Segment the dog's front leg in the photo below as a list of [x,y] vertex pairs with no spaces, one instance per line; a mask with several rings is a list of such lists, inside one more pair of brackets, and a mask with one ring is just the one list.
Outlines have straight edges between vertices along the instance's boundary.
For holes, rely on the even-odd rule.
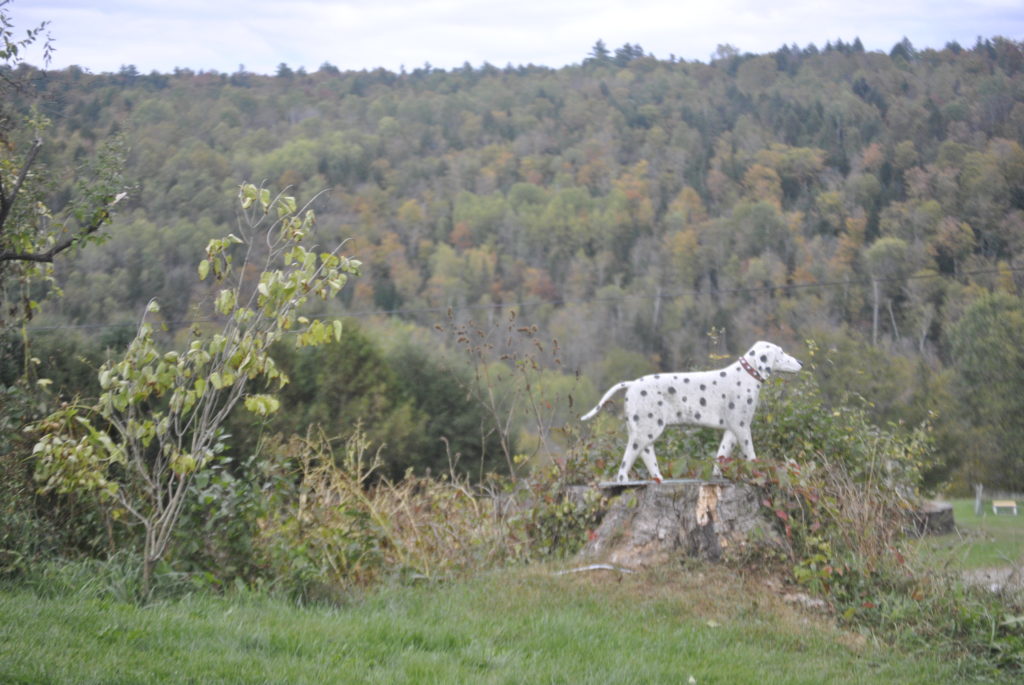
[[730,457],[737,443],[737,437],[732,431],[727,429],[724,432],[722,440],[718,448],[714,462],[713,477],[721,477],[720,465],[721,461]]
[[736,440],[740,447],[744,455],[748,461],[752,461],[756,459],[749,425],[736,431]]

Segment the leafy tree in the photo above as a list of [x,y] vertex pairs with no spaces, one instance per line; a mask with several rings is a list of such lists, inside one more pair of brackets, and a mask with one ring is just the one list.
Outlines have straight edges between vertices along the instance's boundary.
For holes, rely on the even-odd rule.
[[[281,405],[274,395],[247,391],[251,382],[260,379],[282,387],[287,380],[270,355],[271,346],[292,330],[298,345],[316,345],[341,338],[341,321],[331,324],[305,318],[298,310],[312,297],[331,299],[342,289],[349,275],[358,274],[359,262],[339,255],[341,245],[329,252],[308,251],[302,244],[310,235],[316,218],[308,206],[300,209],[292,196],[271,197],[270,191],[245,183],[239,190],[241,236],[210,240],[198,269],[200,280],[212,275],[220,287],[214,302],[220,330],[205,335],[197,328],[186,350],[160,351],[151,321],[160,311],[155,301],[151,302],[134,338],[121,358],[105,363],[97,373],[102,392],[95,404],[70,403],[34,426],[41,436],[34,450],[37,460],[37,476],[46,492],[96,492],[117,502],[123,515],[143,526],[143,592],[148,595],[153,567],[164,557],[195,474],[210,466],[225,448],[222,425],[237,402],[258,415],[271,415]],[[236,246],[240,246],[242,261],[235,265]],[[254,279],[254,271],[261,256],[263,265]]]
[[971,304],[949,332],[951,354],[958,392],[959,410],[970,417],[973,428],[965,446],[968,451],[963,467],[972,482],[981,482],[1013,491],[1024,489],[1024,464],[1019,451],[1024,441],[1024,397],[1020,390],[1024,385],[1024,305],[1019,298],[1003,293],[985,294]]
[[[266,419],[265,432],[305,434],[309,427],[319,427],[329,436],[347,436],[360,423],[366,438],[379,452],[387,477],[398,479],[410,467],[420,472],[430,464],[421,457],[428,448],[425,430],[428,417],[423,406],[414,404],[404,386],[405,379],[400,379],[373,341],[355,325],[346,324],[346,334],[341,338],[320,346],[299,348],[279,342],[272,352],[280,368],[291,381],[277,394],[282,408]],[[239,440],[239,447],[255,449],[254,440]]]
[[[41,390],[46,382],[63,391],[76,384],[83,367],[74,352],[78,342],[65,336],[39,353],[31,349],[29,332],[23,326],[16,341],[8,327],[13,323],[26,323],[37,313],[39,300],[51,291],[56,256],[102,240],[101,227],[109,222],[113,206],[125,197],[120,171],[124,161],[124,148],[119,139],[101,147],[100,153],[90,159],[84,147],[72,164],[80,169],[79,180],[55,193],[63,177],[44,163],[67,143],[45,144],[51,124],[36,105],[40,90],[24,60],[27,49],[41,42],[44,63],[48,63],[53,47],[45,22],[18,35],[6,0],[0,0],[0,480],[0,517],[4,522],[0,542],[0,573],[6,573],[44,549],[52,554],[59,539],[82,547],[91,533],[81,534],[95,519],[80,509],[74,520],[65,520],[63,500],[37,497],[31,475],[30,443],[22,428],[49,411],[54,397]],[[43,367],[49,378],[34,386],[28,382],[41,356],[44,364],[51,360],[46,352],[57,355],[56,368]]]
[[[40,161],[49,120],[35,109],[27,115],[10,105],[16,96],[26,98],[30,89],[27,79],[14,69],[22,63],[24,50],[43,38],[44,60],[48,62],[52,47],[45,23],[26,32],[23,38],[16,37],[6,0],[0,2],[0,297],[6,297],[5,281],[14,280],[22,284],[22,312],[28,319],[37,305],[29,299],[26,286],[30,278],[50,274],[55,256],[71,248],[100,239],[97,233],[110,219],[113,206],[125,197],[120,171],[124,158],[123,147],[118,140],[107,146],[83,174],[72,195],[73,201],[59,213],[49,209],[46,195],[50,176]],[[19,302],[13,302],[6,314],[17,315]],[[0,311],[0,323],[6,313]]]
[[905,35],[901,40],[894,45],[889,54],[892,59],[902,59],[910,62],[916,59],[918,53],[908,38]]
[[411,344],[404,344],[388,356],[391,367],[416,408],[426,416],[422,445],[417,452],[405,455],[406,464],[417,467],[417,471],[429,469],[435,474],[448,472],[450,468],[481,478],[487,473],[497,470],[501,463],[501,446],[497,435],[484,433],[479,429],[486,421],[482,407],[471,399],[466,390],[471,380],[469,371],[441,361],[436,354]]
[[610,56],[611,54],[603,40],[598,39],[589,53],[587,62],[592,60],[602,64],[610,61]]
[[913,266],[909,258],[910,250],[906,242],[899,238],[888,237],[879,239],[864,252],[864,260],[872,280],[872,344],[877,344],[878,338],[880,306],[883,299],[887,302],[892,320],[894,336],[898,336],[892,305],[893,300],[901,291],[904,280],[913,271]]

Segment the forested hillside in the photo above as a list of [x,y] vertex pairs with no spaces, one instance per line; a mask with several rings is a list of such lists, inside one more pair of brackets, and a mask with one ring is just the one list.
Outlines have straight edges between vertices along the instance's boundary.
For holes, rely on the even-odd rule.
[[[600,42],[576,65],[565,68],[470,66],[455,70],[347,72],[326,63],[313,74],[281,65],[276,76],[190,72],[91,74],[79,69],[28,71],[37,90],[24,98],[50,120],[42,156],[51,171],[71,170],[51,191],[57,208],[70,196],[74,170],[100,143],[120,136],[129,150],[124,175],[134,186],[108,229],[110,239],[57,263],[63,298],[49,300],[30,328],[71,380],[88,374],[56,351],[126,342],[147,300],[156,297],[171,333],[195,325],[194,307],[209,295],[196,278],[196,264],[208,239],[233,230],[233,199],[243,179],[313,198],[324,239],[351,238],[345,250],[365,264],[330,313],[356,316],[389,368],[375,376],[405,387],[401,371],[426,373],[409,348],[430,341],[437,323],[504,321],[512,308],[519,321],[560,342],[560,370],[586,378],[581,405],[615,380],[653,370],[706,366],[709,354],[736,354],[759,337],[777,341],[801,356],[814,339],[827,359],[817,367],[830,399],[863,397],[877,422],[932,422],[941,459],[931,479],[1024,488],[1024,302],[1024,44],[996,37],[971,46],[919,51],[906,39],[888,53],[866,52],[858,41],[751,55],[724,46],[710,63],[657,59],[635,45],[609,50]],[[430,398],[382,388],[378,401],[309,415],[371,421],[378,410],[396,418],[379,435],[398,435],[410,455],[434,418]],[[336,379],[322,363],[308,364],[328,378],[304,387],[344,386],[361,368],[339,363]],[[295,404],[312,403],[296,377]],[[458,411],[460,396],[446,400],[445,411]],[[415,388],[442,387],[443,377]]]

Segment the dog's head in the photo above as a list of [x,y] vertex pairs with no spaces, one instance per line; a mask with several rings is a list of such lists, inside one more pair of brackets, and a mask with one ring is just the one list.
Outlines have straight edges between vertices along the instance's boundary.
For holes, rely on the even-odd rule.
[[757,341],[746,354],[746,360],[757,369],[760,374],[766,378],[774,372],[796,373],[802,369],[802,363],[798,360],[784,352],[780,346],[764,341]]

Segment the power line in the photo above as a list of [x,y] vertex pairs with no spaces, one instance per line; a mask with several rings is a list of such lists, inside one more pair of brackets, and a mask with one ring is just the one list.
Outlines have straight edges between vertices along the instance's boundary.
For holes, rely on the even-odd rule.
[[[926,280],[949,277],[945,275],[935,272],[912,275],[908,277],[890,277],[865,280],[851,280],[802,283],[736,288],[720,288],[705,290],[694,288],[677,289],[669,292],[641,294],[629,294],[613,297],[600,297],[569,299],[562,298],[512,304],[504,303],[479,304],[473,305],[385,309],[350,312],[345,315],[353,317],[398,315],[455,311],[518,308],[527,308],[549,304],[557,305],[599,303],[605,303],[636,299],[645,300],[656,299],[669,300],[688,295],[698,295],[704,293],[715,295],[733,295],[792,290],[808,290],[858,286],[868,287],[873,280],[881,283],[914,280]],[[961,277],[966,277],[1024,271],[1023,266],[977,270],[958,274]]]
[[[936,272],[915,274],[907,277],[886,277],[866,280],[858,279],[731,288],[716,288],[710,289],[684,288],[662,293],[627,294],[611,297],[576,298],[572,299],[561,298],[513,303],[481,303],[477,304],[366,310],[345,312],[344,317],[363,318],[375,316],[401,316],[455,312],[515,309],[523,310],[546,305],[562,306],[575,304],[610,303],[632,300],[649,300],[653,299],[670,300],[689,295],[739,295],[791,290],[821,290],[833,288],[867,287],[874,281],[880,283],[948,278],[949,276]],[[117,323],[85,323],[44,326],[30,326],[30,331],[77,330],[138,327],[138,321]],[[971,277],[1024,271],[1024,267],[1007,266],[1002,268],[983,269],[959,273],[958,277]],[[177,328],[206,323],[216,323],[218,319],[204,318],[164,322],[161,324],[171,328]]]

